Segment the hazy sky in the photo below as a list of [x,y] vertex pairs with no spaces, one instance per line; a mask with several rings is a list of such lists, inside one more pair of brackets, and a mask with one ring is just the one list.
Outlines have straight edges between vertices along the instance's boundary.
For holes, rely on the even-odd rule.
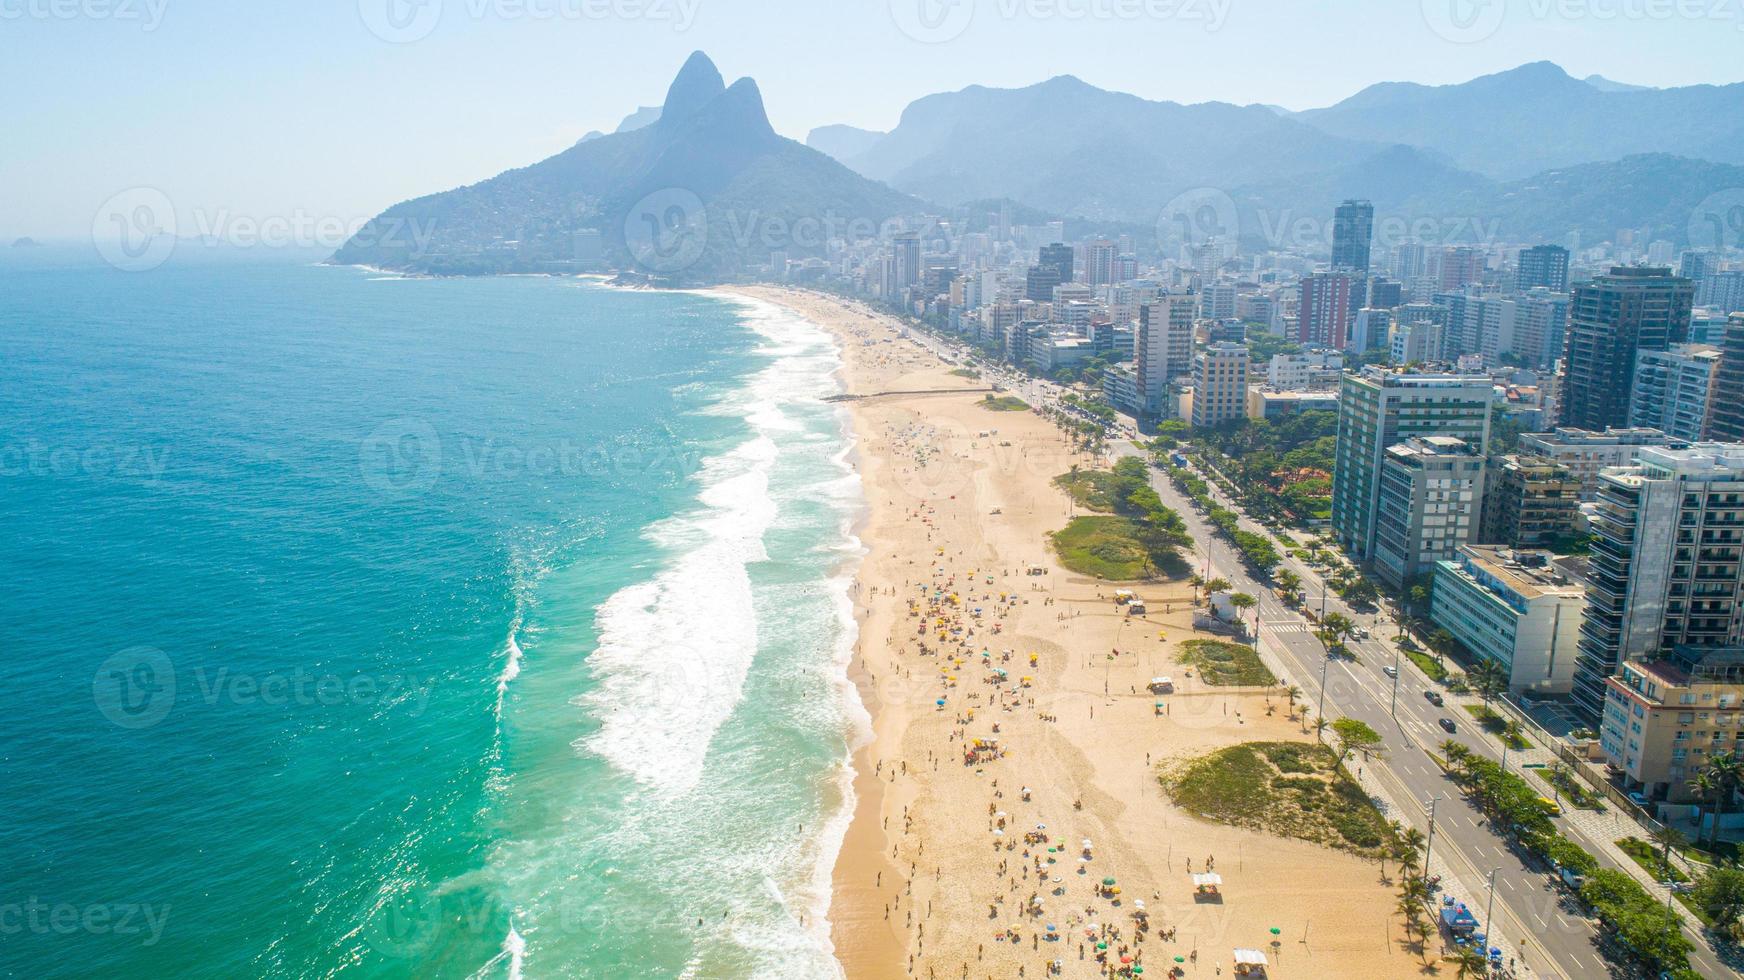
[[89,238],[93,216],[117,193],[149,187],[174,202],[182,233],[262,225],[261,234],[359,221],[399,200],[475,181],[558,152],[592,129],[609,130],[639,104],[655,104],[690,50],[706,50],[728,78],[756,77],[777,130],[801,140],[812,126],[834,122],[889,129],[912,98],[974,84],[1017,87],[1063,73],[1152,99],[1278,103],[1295,109],[1330,104],[1376,81],[1454,82],[1536,60],[1554,60],[1572,73],[1659,86],[1744,80],[1744,0],[0,0],[0,237]]

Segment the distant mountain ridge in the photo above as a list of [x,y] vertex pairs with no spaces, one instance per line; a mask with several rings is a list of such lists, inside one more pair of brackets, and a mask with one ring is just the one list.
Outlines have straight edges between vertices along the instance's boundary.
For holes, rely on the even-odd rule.
[[1330,107],[1299,112],[1295,117],[1332,135],[1348,139],[1403,143],[1439,153],[1463,168],[1501,179],[1515,179],[1556,167],[1615,160],[1634,154],[1659,152],[1744,166],[1744,83],[1654,89],[1575,79],[1551,62],[1536,62],[1455,85],[1429,86],[1397,81],[1373,85]]
[[365,225],[334,257],[335,262],[441,275],[564,270],[589,266],[631,269],[672,280],[720,279],[757,267],[776,250],[799,256],[821,252],[826,237],[813,226],[823,222],[870,231],[894,216],[920,210],[921,203],[845,168],[823,154],[774,133],[755,82],[743,77],[728,87],[708,56],[696,51],[679,71],[656,118],[643,109],[625,122],[646,122],[611,135],[588,139],[547,160],[469,186],[397,204]]
[[[1245,216],[1239,231],[1254,245],[1280,237],[1257,230],[1283,217],[1321,214],[1346,197],[1369,198],[1409,221],[1502,228],[1504,234],[1561,238],[1572,228],[1605,240],[1619,227],[1657,227],[1676,243],[1686,238],[1675,215],[1665,211],[1666,189],[1630,183],[1647,176],[1680,183],[1669,196],[1694,200],[1730,186],[1731,166],[1744,165],[1744,84],[1661,89],[1626,85],[1595,75],[1576,80],[1554,64],[1539,62],[1451,86],[1378,83],[1330,107],[1293,113],[1275,106],[1159,102],[1100,89],[1067,75],[1018,89],[971,88],[923,97],[907,106],[896,129],[864,148],[818,141],[854,170],[941,205],[1001,197],[1062,216],[1155,225],[1179,195],[1225,194]],[[1597,203],[1565,184],[1572,169],[1609,193],[1599,212],[1565,210]],[[1596,227],[1600,211],[1614,224]]]

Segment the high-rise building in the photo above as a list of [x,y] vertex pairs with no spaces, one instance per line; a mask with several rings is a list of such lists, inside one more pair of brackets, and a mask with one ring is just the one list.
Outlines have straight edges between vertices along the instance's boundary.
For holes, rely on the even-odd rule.
[[1476,656],[1502,665],[1512,690],[1537,694],[1565,694],[1571,687],[1585,590],[1551,564],[1549,553],[1486,545],[1469,545],[1462,548],[1455,559],[1439,562],[1435,569],[1430,618]]
[[1417,319],[1396,323],[1391,327],[1390,336],[1389,361],[1398,366],[1433,363],[1443,360],[1444,334],[1445,330],[1441,323],[1431,319]]
[[1374,211],[1373,204],[1365,200],[1346,200],[1335,209],[1331,263],[1332,268],[1365,276],[1369,273]]
[[903,290],[919,282],[922,274],[921,261],[921,243],[918,235],[911,233],[903,233],[895,236],[893,240],[893,253],[895,260],[895,277],[897,290]]
[[1025,298],[1035,302],[1051,302],[1054,289],[1061,284],[1057,266],[1049,264],[1040,264],[1030,267],[1027,271],[1025,281]]
[[1313,273],[1299,282],[1300,296],[1295,342],[1307,346],[1344,350],[1347,344],[1351,314],[1351,299],[1352,277],[1344,272]]
[[1422,436],[1388,447],[1382,462],[1377,496],[1372,555],[1376,577],[1396,588],[1402,588],[1433,563],[1451,559],[1471,540],[1479,521],[1479,504],[1483,491],[1485,460],[1482,454],[1462,439],[1449,436]]
[[1069,245],[1057,242],[1041,246],[1039,265],[1054,268],[1056,275],[1056,284],[1071,282],[1075,280],[1074,263],[1074,249]]
[[1138,400],[1144,414],[1159,416],[1164,413],[1169,385],[1191,372],[1192,338],[1196,297],[1190,294],[1169,294],[1141,307],[1138,330],[1135,339],[1135,369]]
[[1483,251],[1469,246],[1446,247],[1440,252],[1439,285],[1442,290],[1459,290],[1468,285],[1481,283],[1486,263]]
[[1693,296],[1692,284],[1663,267],[1614,267],[1610,273],[1576,286],[1570,308],[1565,355],[1566,376],[1561,399],[1561,425],[1595,430],[1627,423],[1630,382],[1639,351],[1662,351],[1687,339]]
[[1713,307],[1724,313],[1744,312],[1744,270],[1710,271],[1701,283],[1698,299],[1700,305]]
[[1704,438],[1712,408],[1712,393],[1721,357],[1720,349],[1706,345],[1678,344],[1665,351],[1641,351],[1638,356],[1631,390],[1629,424],[1634,427],[1659,429],[1672,438],[1694,441]]
[[1367,297],[1368,305],[1374,308],[1390,309],[1398,306],[1405,302],[1404,284],[1396,280],[1373,277],[1370,281]]
[[1391,310],[1383,308],[1369,308],[1365,307],[1357,311],[1351,339],[1351,350],[1359,355],[1378,350],[1386,350],[1390,341]]
[[1656,429],[1613,428],[1600,432],[1562,427],[1546,433],[1522,433],[1518,452],[1549,459],[1566,468],[1579,486],[1581,499],[1588,502],[1597,498],[1599,473],[1605,468],[1634,465],[1642,448],[1650,446],[1665,446],[1671,443],[1666,434]]
[[1191,423],[1194,427],[1210,427],[1245,416],[1248,373],[1250,358],[1249,349],[1245,344],[1217,343],[1203,348],[1194,359],[1193,380],[1194,386]]
[[1721,361],[1714,380],[1713,403],[1705,438],[1727,442],[1744,442],[1744,313],[1729,316],[1725,331]]
[[1366,561],[1373,555],[1380,468],[1389,448],[1415,436],[1448,436],[1464,440],[1481,454],[1487,449],[1494,388],[1488,377],[1405,372],[1373,366],[1343,378],[1339,400],[1339,423],[1332,499],[1333,527],[1344,548],[1355,558]]
[[1114,242],[1104,239],[1099,239],[1089,242],[1085,249],[1085,278],[1090,285],[1094,286],[1111,284],[1116,281],[1115,269],[1116,251]]
[[1548,368],[1564,354],[1569,295],[1536,288],[1515,298],[1516,305],[1513,350],[1530,368]]
[[1544,244],[1521,250],[1516,273],[1516,286],[1519,291],[1524,292],[1536,288],[1544,288],[1554,292],[1566,292],[1568,287],[1569,250],[1556,245]]
[[1577,522],[1581,486],[1565,466],[1547,458],[1520,454],[1491,456],[1484,490],[1478,541],[1510,547],[1541,548],[1573,533]]
[[1236,303],[1237,291],[1234,283],[1226,282],[1216,282],[1205,285],[1200,291],[1200,315],[1207,319],[1233,319],[1236,315]]
[[1606,682],[1623,662],[1643,659],[1680,645],[1734,646],[1744,639],[1744,617],[1740,617],[1744,537],[1744,444],[1701,443],[1682,449],[1643,447],[1635,466],[1608,469],[1601,474],[1597,505],[1590,516],[1592,539],[1587,595],[1573,687],[1574,703],[1590,720],[1597,721],[1606,700]]

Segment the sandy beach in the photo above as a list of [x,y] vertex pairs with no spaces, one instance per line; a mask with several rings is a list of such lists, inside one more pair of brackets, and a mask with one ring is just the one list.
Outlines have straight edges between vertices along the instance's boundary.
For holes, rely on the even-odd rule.
[[[1394,867],[1321,846],[1205,821],[1172,805],[1156,778],[1169,765],[1244,741],[1314,741],[1276,690],[1214,688],[1176,660],[1181,642],[1191,639],[1192,589],[1187,582],[1116,585],[1068,572],[1049,553],[1047,534],[1067,524],[1074,506],[1052,478],[1099,462],[1075,450],[1052,423],[1029,411],[994,411],[983,404],[986,381],[960,375],[885,319],[821,294],[749,286],[740,291],[796,310],[837,335],[845,355],[844,373],[869,511],[861,534],[867,551],[855,592],[861,636],[852,675],[873,718],[874,739],[856,755],[857,808],[835,869],[831,921],[836,951],[850,978],[1098,977],[1135,964],[1151,977],[1234,975],[1233,948],[1261,949],[1273,977],[1397,977],[1427,972],[1417,952],[1406,947],[1395,905]],[[1223,881],[1221,900],[1198,900],[1189,874],[1212,865]],[[1146,617],[1128,616],[1112,599],[1121,587],[1135,588],[1149,605]],[[1177,689],[1161,700],[1145,688],[1158,675],[1172,676]],[[1099,888],[1114,878],[1118,895]]]

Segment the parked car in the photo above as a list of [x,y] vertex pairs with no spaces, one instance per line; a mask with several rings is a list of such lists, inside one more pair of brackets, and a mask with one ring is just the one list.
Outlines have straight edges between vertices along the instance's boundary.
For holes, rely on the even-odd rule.
[[1432,690],[1426,690],[1424,693],[1425,698],[1433,704],[1437,706],[1444,706],[1444,698],[1439,692]]
[[1456,723],[1450,718],[1444,717],[1439,720],[1439,724],[1447,733],[1454,733],[1457,729]]
[[1636,805],[1647,810],[1650,806],[1650,802],[1644,795],[1639,792],[1631,792],[1627,794],[1629,800]]
[[1355,630],[1355,636],[1359,639],[1365,640],[1370,638],[1370,632],[1367,628],[1361,627],[1357,627]]

